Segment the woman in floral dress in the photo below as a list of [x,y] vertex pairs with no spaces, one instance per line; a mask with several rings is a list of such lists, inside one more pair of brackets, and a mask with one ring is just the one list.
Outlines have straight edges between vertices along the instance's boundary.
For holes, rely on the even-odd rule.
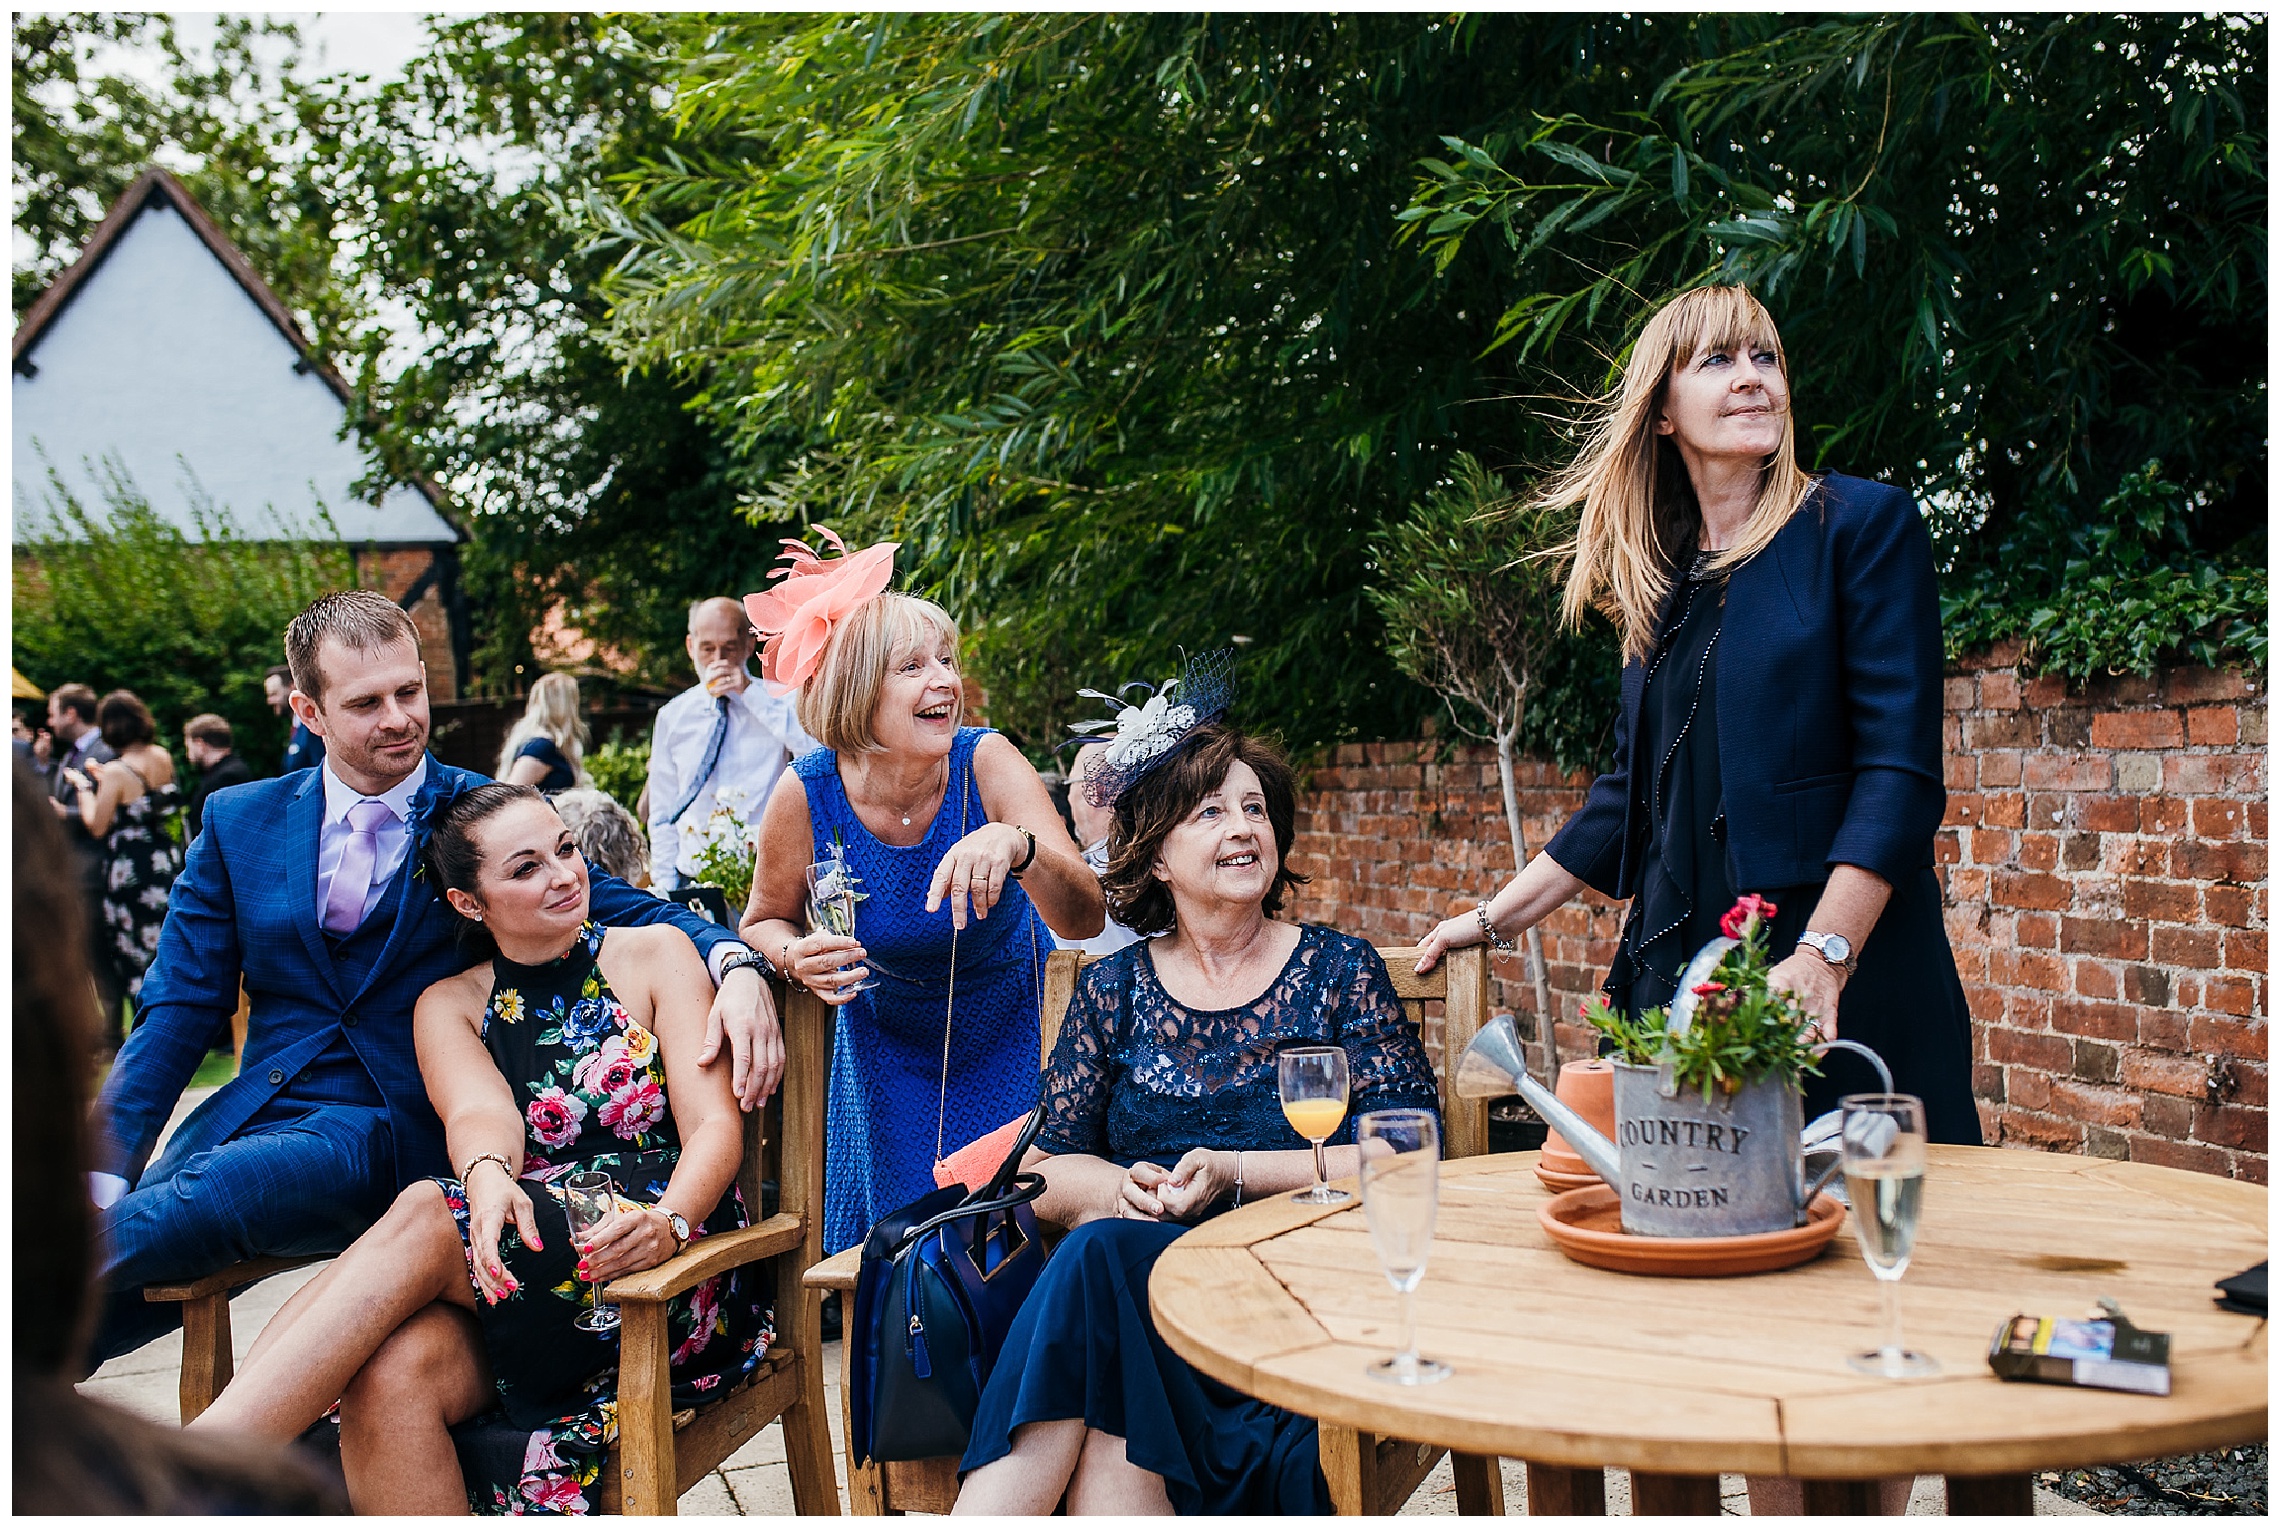
[[101,910],[105,928],[104,947],[118,984],[131,1000],[139,1000],[142,980],[154,957],[169,904],[171,886],[182,868],[182,853],[168,822],[183,806],[170,754],[155,743],[155,724],[147,706],[131,692],[118,690],[101,698],[96,719],[102,738],[116,756],[107,763],[89,763],[89,773],[66,767],[65,779],[77,792],[76,804],[86,830],[101,844],[104,870]]
[[[238,1377],[197,1424],[291,1439],[339,1402],[342,1464],[357,1512],[588,1512],[614,1430],[618,1336],[575,1329],[591,1285],[665,1262],[690,1239],[750,1223],[734,1183],[743,1130],[724,1069],[698,1067],[711,982],[687,937],[671,927],[606,929],[587,920],[587,873],[573,836],[531,787],[491,784],[471,789],[439,814],[425,865],[452,906],[496,940],[496,959],[428,989],[413,1020],[420,1062],[458,1176],[413,1183],[384,1219],[279,1311]],[[753,1371],[772,1336],[758,1270],[742,1269],[703,1283],[670,1305],[674,1404],[687,1407],[719,1395]],[[528,1440],[519,1469],[497,1479],[467,1479],[447,1429],[496,1407]],[[607,1171],[616,1181],[620,1212],[580,1248],[569,1236],[561,1180],[578,1171]]]

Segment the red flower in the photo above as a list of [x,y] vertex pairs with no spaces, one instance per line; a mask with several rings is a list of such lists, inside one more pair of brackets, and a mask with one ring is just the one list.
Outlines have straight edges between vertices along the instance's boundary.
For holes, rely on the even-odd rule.
[[543,1148],[558,1149],[567,1145],[576,1138],[587,1112],[586,1105],[574,1096],[566,1094],[558,1087],[548,1087],[526,1106],[526,1121],[531,1135]]
[[654,1081],[644,1076],[619,1089],[599,1110],[598,1121],[621,1138],[629,1141],[638,1138],[647,1127],[661,1119],[666,1111],[663,1093]]
[[1717,992],[1726,990],[1725,984],[1715,981],[1708,981],[1695,985],[1691,990],[1695,995],[1705,997]]
[[1758,921],[1769,920],[1778,912],[1776,905],[1755,894],[1746,894],[1740,898],[1721,920],[1721,931],[1727,937],[1737,939],[1745,938],[1749,929]]
[[579,1482],[569,1475],[550,1473],[535,1481],[524,1480],[521,1488],[523,1496],[534,1506],[568,1515],[585,1514],[589,1509]]

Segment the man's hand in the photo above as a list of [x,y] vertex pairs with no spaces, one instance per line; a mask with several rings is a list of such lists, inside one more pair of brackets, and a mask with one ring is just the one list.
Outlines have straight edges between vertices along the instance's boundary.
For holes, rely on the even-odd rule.
[[731,970],[721,983],[708,1016],[706,1038],[697,1058],[702,1066],[715,1064],[725,1036],[731,1055],[731,1086],[741,1108],[748,1112],[764,1104],[780,1084],[785,1064],[785,1050],[780,1025],[771,994],[753,966]]

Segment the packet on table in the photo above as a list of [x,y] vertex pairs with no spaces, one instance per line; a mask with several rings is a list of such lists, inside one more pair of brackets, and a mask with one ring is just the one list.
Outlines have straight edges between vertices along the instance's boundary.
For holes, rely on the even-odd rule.
[[2170,1394],[2169,1334],[2143,1331],[2130,1323],[2113,1300],[2101,1300],[2102,1316],[2073,1320],[2020,1314],[2007,1319],[1996,1332],[1989,1349],[1989,1365],[2000,1378],[2163,1395]]

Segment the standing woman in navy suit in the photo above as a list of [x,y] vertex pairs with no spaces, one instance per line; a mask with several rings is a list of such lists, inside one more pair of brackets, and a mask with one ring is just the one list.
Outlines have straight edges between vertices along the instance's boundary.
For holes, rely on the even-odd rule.
[[[1769,931],[1774,984],[1794,992],[1823,1034],[1861,1041],[1886,1059],[1898,1089],[1924,1098],[1932,1140],[1978,1145],[1982,1135],[1971,1093],[1969,1016],[1944,925],[1932,841],[1944,814],[1941,731],[1943,656],[1929,532],[1904,490],[1836,474],[1812,477],[1797,467],[1786,362],[1772,316],[1742,287],[1701,287],[1674,298],[1645,325],[1612,405],[1577,461],[1543,490],[1545,504],[1582,506],[1563,612],[1574,623],[1595,606],[1616,620],[1625,656],[1613,765],[1546,849],[1489,901],[1444,920],[1421,945],[1421,973],[1445,950],[1490,940],[1501,947],[1587,886],[1632,904],[1604,990],[1626,1011],[1669,1003],[1684,967],[1740,893],[1759,893],[1777,906]],[[1836,1051],[1805,1092],[1808,1118],[1877,1083],[1864,1061]]]

